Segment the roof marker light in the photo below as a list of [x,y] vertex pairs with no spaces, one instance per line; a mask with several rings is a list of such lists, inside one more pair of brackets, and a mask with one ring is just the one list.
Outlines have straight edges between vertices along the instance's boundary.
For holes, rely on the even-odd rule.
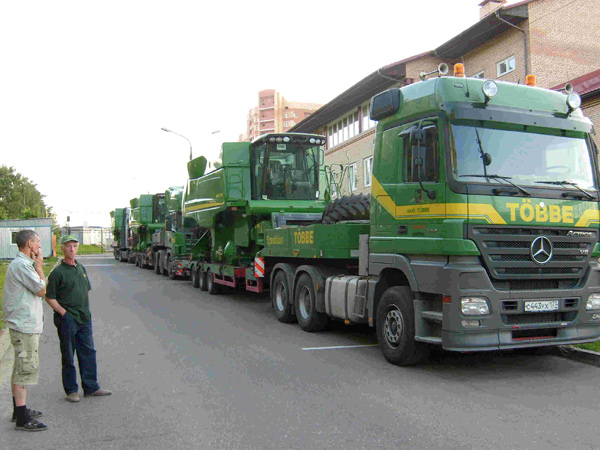
[[536,86],[536,76],[534,75],[527,75],[526,78],[526,85],[529,86]]
[[464,64],[458,63],[454,65],[454,76],[457,77],[465,77],[464,66]]

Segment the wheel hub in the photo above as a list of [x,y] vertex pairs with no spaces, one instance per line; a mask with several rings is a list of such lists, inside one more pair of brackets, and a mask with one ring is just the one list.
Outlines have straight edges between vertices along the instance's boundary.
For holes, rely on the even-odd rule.
[[389,310],[387,314],[385,319],[384,332],[386,339],[391,346],[398,346],[403,332],[403,320],[398,308],[394,308]]
[[299,298],[299,310],[301,315],[303,319],[308,319],[310,315],[310,308],[311,310],[310,301],[310,294],[307,288],[304,287],[301,292]]

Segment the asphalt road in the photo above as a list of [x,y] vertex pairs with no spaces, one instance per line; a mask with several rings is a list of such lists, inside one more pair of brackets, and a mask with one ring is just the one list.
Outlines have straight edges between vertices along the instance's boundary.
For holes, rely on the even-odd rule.
[[41,382],[30,390],[28,406],[43,410],[48,432],[26,433],[12,430],[9,386],[6,378],[0,380],[0,394],[5,406],[0,409],[0,446],[1,450],[50,449],[373,449],[600,449],[598,431],[599,368],[553,356],[535,356],[512,353],[441,354],[429,364],[403,369],[387,364],[376,346],[374,333],[369,329],[339,325],[319,334],[304,333],[298,326],[278,323],[267,298],[251,294],[227,294],[213,297],[192,287],[188,281],[174,281],[104,256],[79,258],[87,267],[93,287],[91,299],[101,387],[113,390],[112,397],[82,399],[78,405],[65,402],[61,384],[58,340],[48,307],[41,343]]

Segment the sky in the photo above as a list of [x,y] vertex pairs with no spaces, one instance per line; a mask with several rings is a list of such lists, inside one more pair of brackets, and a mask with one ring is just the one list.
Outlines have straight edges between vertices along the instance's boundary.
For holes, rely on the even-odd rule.
[[185,138],[161,130],[162,126],[190,139],[194,157],[202,155],[216,160],[222,142],[236,141],[245,130],[247,112],[258,103],[258,91],[276,88],[288,101],[326,103],[382,66],[435,48],[479,21],[479,0],[379,0],[350,2],[346,0],[257,1],[127,0],[28,1],[0,2],[0,165],[11,166],[35,183],[56,214],[59,225],[65,225],[68,214],[72,226],[110,226],[109,211],[129,205],[129,200],[142,194],[162,192],[168,187],[186,184],[186,164],[189,159],[189,145]]

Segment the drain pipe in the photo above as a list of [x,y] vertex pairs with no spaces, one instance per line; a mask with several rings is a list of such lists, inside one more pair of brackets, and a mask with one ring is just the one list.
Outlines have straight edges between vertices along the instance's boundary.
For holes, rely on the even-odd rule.
[[505,23],[523,33],[524,55],[524,72],[525,79],[527,76],[527,68],[528,60],[527,53],[528,55],[527,42],[527,38],[525,30],[522,29],[504,19],[500,16],[499,11],[495,11],[495,15],[497,19]]

